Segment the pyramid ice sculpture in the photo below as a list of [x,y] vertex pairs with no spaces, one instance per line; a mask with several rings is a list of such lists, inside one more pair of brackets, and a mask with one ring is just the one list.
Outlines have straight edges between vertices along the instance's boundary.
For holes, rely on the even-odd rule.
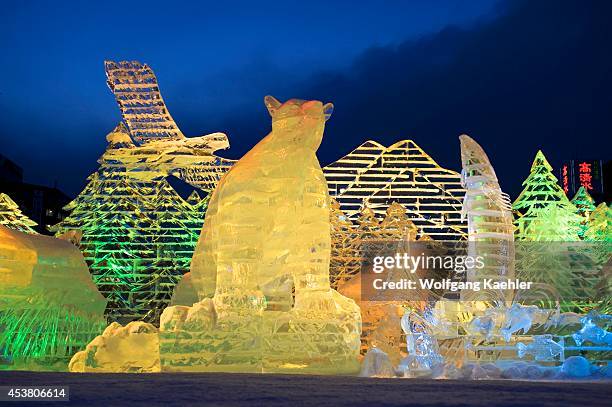
[[272,131],[226,173],[212,195],[203,228],[191,265],[191,279],[200,301],[191,307],[177,305],[167,308],[161,318],[160,347],[162,371],[202,371],[344,373],[355,373],[359,371],[358,361],[361,326],[360,311],[355,302],[330,289],[329,274],[330,247],[329,198],[326,181],[315,153],[321,142],[325,124],[331,113],[332,105],[314,101],[290,100],[282,104],[269,95],[264,101],[272,117]]

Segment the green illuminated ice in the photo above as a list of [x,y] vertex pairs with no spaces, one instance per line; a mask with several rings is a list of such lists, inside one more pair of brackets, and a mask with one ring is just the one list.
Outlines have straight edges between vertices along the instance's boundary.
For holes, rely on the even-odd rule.
[[67,241],[46,236],[29,234],[9,229],[0,225],[0,351],[4,366],[13,369],[52,370],[65,368],[70,357],[103,329],[105,322],[103,315],[106,301],[93,283],[85,262],[79,250]]

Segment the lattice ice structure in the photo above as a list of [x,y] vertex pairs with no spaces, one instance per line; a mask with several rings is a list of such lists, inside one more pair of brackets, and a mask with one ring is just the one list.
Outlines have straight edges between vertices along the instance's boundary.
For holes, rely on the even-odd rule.
[[18,205],[7,195],[3,193],[0,193],[0,225],[3,225],[11,229],[33,234],[38,233],[32,228],[38,224],[22,213]]
[[135,61],[125,61],[119,62],[105,61],[105,67],[108,85],[115,95],[125,121],[134,139],[140,143],[162,139],[183,139],[184,137],[169,113],[161,95],[155,74],[149,66]]
[[120,152],[121,159],[134,170],[132,174],[145,180],[151,175],[151,171],[161,171],[175,176],[199,188],[208,193],[214,189],[221,176],[228,170],[235,161],[216,156],[215,151],[229,148],[229,142],[226,135],[220,132],[198,137],[186,138],[173,120],[162,98],[155,74],[149,66],[135,61],[124,61],[120,62],[106,61],[105,66],[109,87],[114,94],[130,134],[139,147],[131,150],[127,155],[125,151]]
[[[512,205],[512,209],[516,212],[518,216],[515,222],[517,239],[521,240],[550,241],[569,241],[578,239],[578,228],[575,232],[576,236],[567,236],[568,230],[555,228],[542,228],[541,221],[536,228],[530,226],[531,222],[539,217],[549,217],[548,212],[552,209],[557,211],[559,216],[562,211],[566,213],[565,218],[569,219],[571,215],[577,213],[577,209],[568,199],[553,173],[552,168],[542,152],[538,150],[528,177],[523,183],[524,189]],[[546,232],[546,236],[541,235]]]
[[[586,311],[594,307],[599,299],[595,294],[595,287],[601,276],[602,268],[593,261],[597,256],[592,251],[597,249],[593,246],[580,244],[581,236],[585,231],[585,220],[576,206],[568,199],[553,173],[552,168],[541,151],[538,151],[527,178],[523,183],[524,189],[512,205],[517,215],[516,224],[516,241],[535,242],[531,244],[522,244],[517,267],[523,280],[548,283],[554,286],[559,295],[563,310],[572,311]],[[577,202],[582,201],[582,197],[578,195]]]
[[387,209],[392,202],[397,202],[406,208],[411,219],[421,232],[435,239],[444,240],[466,239],[466,225],[461,218],[461,206],[465,191],[462,187],[460,174],[441,167],[417,145],[412,140],[404,140],[387,147],[373,141],[367,141],[345,156],[324,168],[331,196],[338,201],[343,212],[352,220],[357,219],[361,207],[366,203],[380,219],[384,218]]
[[571,202],[577,208],[577,212],[582,218],[580,225],[580,229],[578,233],[581,238],[584,238],[585,233],[589,226],[588,220],[590,215],[596,208],[594,201],[584,186],[581,186],[574,197]]
[[163,171],[148,168],[148,176],[143,178],[140,163],[132,165],[133,151],[140,149],[133,144],[125,127],[121,123],[107,138],[109,143],[107,150],[99,161],[101,167],[89,179],[88,186],[65,208],[71,212],[70,216],[53,228],[58,234],[77,229],[82,230],[81,248],[96,284],[108,300],[106,313],[110,321],[124,322],[142,319],[148,322],[157,322],[161,313],[170,300],[175,285],[183,274],[188,272],[192,254],[202,226],[207,199],[199,200],[198,196],[192,195],[187,202],[178,195],[167,181]]

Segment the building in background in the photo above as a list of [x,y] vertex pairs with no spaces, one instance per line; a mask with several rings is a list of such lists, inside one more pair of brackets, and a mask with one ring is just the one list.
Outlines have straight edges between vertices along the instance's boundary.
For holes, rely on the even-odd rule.
[[18,165],[4,156],[0,154],[0,193],[5,193],[16,203],[23,212],[27,216],[38,224],[34,229],[41,234],[51,234],[47,227],[55,224],[65,218],[66,213],[62,208],[70,202],[70,198],[55,186],[51,187],[27,183],[23,182],[23,169]]
[[610,161],[605,162],[601,160],[567,160],[561,163],[560,170],[559,181],[565,193],[571,200],[581,186],[599,203],[605,201],[610,203]]

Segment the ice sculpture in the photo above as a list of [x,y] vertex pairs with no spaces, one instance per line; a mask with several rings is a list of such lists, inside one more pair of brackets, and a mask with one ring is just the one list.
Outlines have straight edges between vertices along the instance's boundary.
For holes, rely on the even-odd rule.
[[496,333],[497,323],[496,319],[490,315],[482,315],[484,316],[475,317],[470,321],[468,326],[466,330],[469,335],[476,336],[484,337],[485,339],[490,341]]
[[[331,113],[332,105],[314,101],[290,100],[282,104],[269,95],[264,101],[272,117],[272,132],[237,162],[220,181],[211,198],[200,238],[191,265],[193,283],[201,300],[206,302],[198,319],[211,322],[208,327],[188,328],[180,318],[188,318],[188,314],[176,312],[175,307],[166,308],[161,322],[162,370],[281,371],[331,373],[356,372],[359,368],[357,360],[360,341],[360,312],[356,304],[330,288],[329,274],[330,242],[329,199],[326,182],[315,153],[322,139],[325,123]],[[166,314],[176,314],[176,318],[166,318]]]
[[12,230],[0,225],[0,352],[5,359],[12,360],[13,368],[65,369],[67,358],[86,344],[105,324],[103,313],[106,302],[93,283],[81,253],[69,242],[46,236],[29,234]]
[[146,178],[151,176],[152,169],[176,176],[208,193],[213,190],[222,175],[230,168],[235,161],[216,156],[215,151],[229,148],[229,141],[224,133],[215,133],[199,137],[186,138],[173,120],[162,98],[155,74],[149,66],[136,61],[123,61],[119,62],[105,61],[105,68],[108,86],[114,94],[129,132],[139,146],[126,154],[122,154],[119,158],[129,165],[135,168],[134,175]]
[[512,306],[506,309],[505,317],[503,326],[499,331],[506,342],[510,341],[511,335],[521,330],[525,334],[529,331],[534,323],[541,323],[547,319],[548,314],[548,310],[542,310],[536,306],[524,306],[515,302]]
[[193,283],[190,272],[187,272],[180,280],[175,287],[171,300],[170,305],[177,305],[190,306],[198,301],[198,295]]
[[[577,209],[569,200],[560,185],[542,151],[538,151],[531,167],[529,176],[523,183],[524,189],[512,205],[512,209],[521,214],[516,220],[517,240],[525,240],[566,241],[568,236],[566,230],[557,230],[558,235],[548,238],[542,239],[540,229],[537,234],[530,227],[532,221],[549,212],[552,207],[559,211],[557,216],[566,216],[576,215]],[[580,217],[577,217],[577,221],[575,237],[569,240],[578,239]]]
[[[473,257],[482,256],[485,260],[485,267],[477,271],[473,269],[467,270],[467,280],[479,280],[483,278],[501,278],[506,279],[514,277],[514,232],[512,212],[508,195],[501,191],[495,172],[481,146],[467,135],[460,135],[462,166],[462,183],[466,191],[463,206],[463,215],[467,217],[468,227],[468,255]],[[467,300],[466,293],[462,293],[462,299]]]
[[377,348],[370,348],[367,352],[362,363],[360,375],[362,377],[395,377],[395,372],[387,354],[383,351]]
[[405,374],[410,374],[410,371],[424,371],[431,370],[438,365],[443,364],[443,359],[439,352],[437,340],[426,320],[416,313],[408,310],[401,319],[401,326],[406,336],[408,356],[408,361],[403,362]]
[[18,205],[7,195],[3,193],[0,193],[0,225],[3,225],[11,229],[33,234],[38,233],[32,228],[38,224],[22,213]]
[[[203,222],[207,199],[199,199],[199,195],[193,195],[186,201],[172,187],[161,170],[138,161],[132,162],[126,158],[136,159],[131,153],[145,147],[135,147],[124,125],[120,123],[107,137],[108,145],[106,151],[99,160],[100,168],[89,177],[89,181],[83,191],[65,208],[71,212],[69,216],[52,229],[59,235],[68,237],[70,233],[81,233],[80,246],[97,286],[109,301],[106,313],[110,320],[123,323],[141,319],[156,324],[161,313],[170,301],[175,284],[189,269],[191,259]],[[149,169],[147,176],[142,175],[142,166]],[[158,154],[152,149],[147,153],[154,157]]]
[[139,321],[135,321],[123,326],[115,321],[105,329],[103,333],[90,342],[84,350],[75,354],[69,363],[69,371],[80,373],[146,373],[160,372],[159,341],[157,328],[150,324]]
[[412,140],[401,140],[387,147],[369,139],[345,156],[323,168],[331,196],[340,204],[341,210],[354,222],[359,216],[361,208],[367,203],[378,218],[384,217],[391,203],[397,202],[410,212],[411,218],[422,234],[441,240],[451,240],[464,239],[466,235],[466,225],[461,216],[461,203],[464,192],[461,186],[460,176],[457,172],[441,167]]
[[561,367],[561,372],[565,375],[569,377],[578,378],[582,378],[590,376],[596,369],[591,365],[587,359],[581,356],[572,356],[565,360]]
[[581,329],[572,335],[572,337],[577,345],[580,346],[585,342],[590,342],[597,345],[606,345],[610,348],[607,350],[612,350],[612,333],[595,324],[597,320],[608,321],[612,321],[612,316],[608,315],[598,315],[594,313],[589,313],[580,320],[583,325]]
[[516,345],[518,357],[522,359],[527,355],[531,355],[536,361],[553,361],[557,357],[563,353],[564,345],[553,340],[552,335],[533,335],[532,342],[526,345],[524,343],[520,342]]
[[582,221],[580,223],[580,228],[579,233],[580,238],[584,238],[584,235],[589,226],[589,222],[588,222],[590,215],[596,208],[594,199],[590,195],[585,187],[581,186],[576,193],[574,197],[571,202],[577,209],[578,214],[582,217]]

